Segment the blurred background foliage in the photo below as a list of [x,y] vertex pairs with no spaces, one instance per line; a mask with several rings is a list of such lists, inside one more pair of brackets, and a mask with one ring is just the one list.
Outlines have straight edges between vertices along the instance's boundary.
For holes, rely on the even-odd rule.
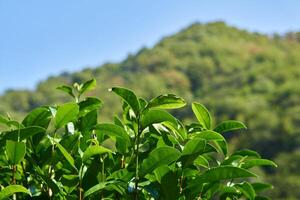
[[[0,113],[4,114],[8,113],[12,118],[22,119],[25,113],[40,105],[60,103],[69,100],[68,96],[56,90],[57,85],[83,82],[93,77],[98,81],[98,88],[89,94],[102,98],[105,104],[100,113],[102,121],[111,121],[113,117],[111,113],[119,113],[119,99],[108,93],[108,88],[115,86],[123,86],[133,89],[139,95],[148,99],[163,93],[174,93],[183,97],[189,102],[198,101],[206,105],[216,117],[215,123],[227,119],[236,119],[245,122],[248,127],[248,131],[238,134],[230,135],[231,149],[249,148],[257,150],[263,157],[274,159],[280,167],[274,171],[267,168],[263,170],[265,179],[274,184],[275,188],[271,192],[272,199],[300,199],[300,74],[300,33],[288,33],[284,35],[265,35],[246,31],[231,27],[222,22],[216,22],[205,24],[195,23],[175,34],[164,38],[152,48],[143,48],[134,55],[129,55],[122,63],[108,63],[95,68],[89,68],[79,72],[71,73],[63,73],[58,76],[50,77],[45,81],[39,83],[34,91],[24,90],[8,90],[0,98]],[[174,113],[177,117],[186,121],[190,121],[192,116],[191,108],[186,109]]]

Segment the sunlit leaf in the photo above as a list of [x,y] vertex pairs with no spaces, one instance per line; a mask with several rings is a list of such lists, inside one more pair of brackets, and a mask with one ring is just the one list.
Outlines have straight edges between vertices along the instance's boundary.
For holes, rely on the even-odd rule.
[[27,194],[31,196],[31,194],[24,186],[20,185],[10,185],[6,187],[0,191],[0,200],[3,200],[8,198],[14,194],[17,193],[23,193]]
[[191,140],[186,143],[183,150],[182,154],[183,156],[185,155],[200,154],[205,152],[206,145],[206,141],[200,138],[195,138]]
[[55,140],[55,139],[49,137],[52,142],[54,142],[60,151],[67,161],[73,168],[77,170],[76,165],[75,167],[75,162],[73,158],[69,153],[61,144],[56,141]]
[[170,109],[175,109],[180,108],[186,105],[186,104],[185,100],[180,97],[175,95],[176,94],[165,94],[154,98],[151,100],[150,101],[147,106],[148,110],[150,108]]
[[229,120],[227,121],[221,122],[221,123],[217,125],[214,129],[214,131],[221,133],[225,133],[225,132],[237,130],[242,129],[246,129],[247,127],[241,122],[234,120]]
[[197,138],[201,138],[206,140],[209,141],[215,141],[215,143],[220,151],[222,151],[225,156],[227,153],[227,143],[224,137],[220,134],[214,131],[210,130],[204,130],[204,131],[193,133],[193,137]]
[[193,133],[193,137],[196,138],[200,138],[204,139],[208,141],[225,141],[225,138],[220,134],[214,131],[210,130],[206,130],[204,131]]
[[56,128],[60,128],[64,126],[69,122],[74,121],[77,116],[79,112],[79,106],[75,103],[67,103],[58,107],[55,118],[55,124]]
[[91,195],[96,194],[105,188],[107,184],[107,182],[101,182],[96,185],[87,190],[84,194],[84,198],[85,198]]
[[193,164],[194,160],[200,155],[204,153],[205,153],[206,147],[206,141],[200,138],[195,138],[191,140],[190,140],[186,143],[182,152],[181,160],[183,167],[187,167]]
[[203,166],[201,167],[209,168],[209,163],[207,159],[203,156],[199,155],[201,156],[199,156],[194,160],[194,164],[197,166]]
[[258,183],[251,183],[252,186],[256,192],[256,193],[259,192],[263,191],[267,189],[271,189],[274,187],[270,184],[257,182]]
[[155,109],[153,109],[143,114],[141,121],[141,125],[142,129],[143,129],[149,126],[150,125],[163,122],[169,122],[173,124],[177,124],[176,120],[172,115],[167,112],[163,110]]
[[202,127],[206,129],[210,129],[211,127],[211,117],[209,112],[204,105],[203,105],[199,103],[194,102],[193,104],[192,102],[192,109],[195,115],[198,120],[198,121],[202,126]]
[[255,174],[245,169],[239,168],[240,167],[226,166],[220,166],[218,167],[212,168],[206,171],[202,174],[198,176],[194,181],[193,179],[194,184],[199,184],[203,183],[219,181],[224,180],[229,180],[237,178],[256,177],[258,176]]
[[97,145],[92,145],[94,146],[89,146],[85,151],[83,154],[82,161],[85,162],[91,157],[96,155],[100,155],[102,154],[111,152],[112,151],[104,147]]
[[9,160],[11,164],[18,164],[24,158],[26,151],[26,144],[23,142],[19,142],[8,140],[6,142],[6,152]]
[[117,146],[122,153],[124,153],[126,152],[126,148],[130,145],[130,138],[126,131],[121,127],[117,125],[105,123],[101,124],[99,124],[95,126],[96,131],[97,130],[96,134],[102,134],[117,138]]
[[121,97],[132,109],[135,112],[136,116],[139,112],[140,108],[139,101],[136,95],[130,90],[124,88],[116,87],[115,87],[110,90],[112,91]]
[[141,169],[141,174],[144,175],[151,172],[158,167],[164,165],[168,165],[173,162],[177,160],[180,156],[181,153],[176,149],[172,147],[164,146],[166,147],[161,147],[157,148],[150,152],[149,156],[143,161]]
[[246,169],[251,168],[255,166],[268,166],[277,167],[277,166],[273,161],[265,159],[250,159],[252,160],[247,160],[243,162],[245,163],[241,166]]
[[68,94],[74,98],[75,98],[75,96],[71,87],[66,85],[63,85],[56,88],[56,89],[60,90]]
[[236,155],[245,156],[249,157],[260,158],[260,155],[256,152],[252,150],[246,149],[242,149],[244,150],[240,150],[233,153],[232,155]]
[[92,80],[89,80],[83,84],[79,91],[79,94],[82,95],[84,93],[94,89],[96,86],[96,80],[94,79],[90,79]]
[[79,106],[79,112],[78,117],[81,117],[94,110],[95,110],[99,109],[102,105],[102,103],[100,99],[93,97],[89,97],[87,98],[83,101],[82,101],[78,104]]
[[40,108],[33,109],[24,119],[22,123],[25,127],[32,126],[38,126],[42,127],[47,128],[50,122],[52,116],[50,110],[46,107],[38,107]]

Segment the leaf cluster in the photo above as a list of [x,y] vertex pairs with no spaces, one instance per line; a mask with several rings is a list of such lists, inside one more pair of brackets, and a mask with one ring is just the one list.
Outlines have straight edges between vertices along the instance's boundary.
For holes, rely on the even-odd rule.
[[261,158],[259,154],[250,150],[242,150],[229,154],[227,143],[224,133],[247,128],[242,122],[232,120],[224,121],[214,127],[212,120],[212,116],[204,105],[196,102],[192,103],[192,110],[197,121],[186,125],[173,116],[168,110],[179,110],[186,105],[185,99],[173,94],[166,94],[158,96],[148,101],[138,96],[131,90],[119,87],[109,89],[122,100],[122,115],[114,117],[113,123],[103,123],[98,120],[99,110],[102,106],[102,101],[96,97],[84,97],[85,93],[95,88],[97,82],[93,79],[81,85],[63,86],[58,88],[74,99],[70,102],[52,106],[41,106],[28,113],[21,123],[2,116],[0,121],[7,129],[0,133],[1,152],[0,157],[0,199],[12,198],[17,199],[97,199],[183,199],[247,199],[251,200],[268,199],[260,195],[261,191],[273,187],[268,184],[259,182],[252,168],[259,166],[267,166],[276,167],[275,163],[270,160]]

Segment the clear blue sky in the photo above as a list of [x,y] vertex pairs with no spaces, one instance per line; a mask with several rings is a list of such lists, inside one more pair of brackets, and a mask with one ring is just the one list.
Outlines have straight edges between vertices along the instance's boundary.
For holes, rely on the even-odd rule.
[[98,66],[107,61],[115,62],[124,59],[129,53],[133,53],[143,46],[151,46],[164,36],[171,34],[196,21],[203,22],[218,20],[223,20],[232,25],[254,31],[269,33],[277,32],[282,33],[293,30],[300,31],[300,0],[189,0],[111,0],[107,1],[95,0],[0,0],[0,93],[9,88],[26,88],[33,89],[36,83],[46,78],[50,75],[56,75],[64,71],[72,72],[90,66]]

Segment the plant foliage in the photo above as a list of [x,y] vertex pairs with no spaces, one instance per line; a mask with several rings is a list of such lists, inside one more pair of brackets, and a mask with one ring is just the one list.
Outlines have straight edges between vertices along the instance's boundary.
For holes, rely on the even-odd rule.
[[173,94],[161,95],[148,101],[138,97],[133,91],[123,88],[115,87],[110,90],[121,99],[123,112],[120,118],[116,116],[113,123],[103,123],[98,120],[98,111],[102,105],[101,100],[95,97],[84,97],[84,93],[95,88],[97,82],[93,79],[83,84],[71,86],[62,86],[58,88],[72,97],[74,101],[54,106],[42,106],[31,111],[21,123],[14,121],[9,118],[1,117],[2,121],[8,128],[0,134],[1,147],[0,156],[0,199],[12,198],[17,199],[103,199],[196,199],[247,199],[251,200],[265,199],[261,196],[261,191],[269,189],[270,185],[258,181],[253,167],[262,166],[277,167],[271,160],[263,159],[256,152],[248,150],[242,150],[229,154],[226,140],[222,134],[229,131],[246,128],[242,122],[236,121],[225,121],[214,127],[212,118],[205,106],[199,103],[192,103],[192,108],[197,122],[185,124],[176,119],[167,109],[178,109],[186,105],[185,100]]

